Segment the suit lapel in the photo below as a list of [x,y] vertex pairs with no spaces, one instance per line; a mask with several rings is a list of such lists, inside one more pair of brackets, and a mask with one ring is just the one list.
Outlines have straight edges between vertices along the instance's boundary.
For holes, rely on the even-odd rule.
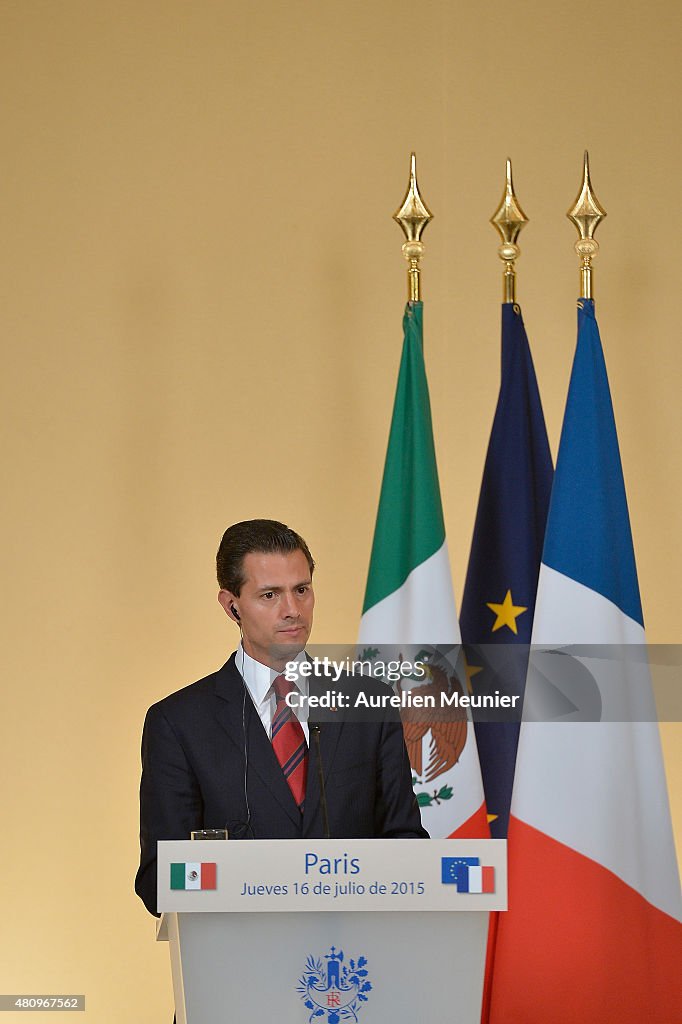
[[[247,745],[249,769],[254,770],[294,823],[301,826],[301,815],[273,750],[270,740],[254,707],[241,675],[235,665],[235,656],[233,655],[219,672],[216,684],[216,710],[217,720],[237,746],[242,749]],[[245,745],[245,730],[248,738]],[[310,780],[310,764],[308,777]]]

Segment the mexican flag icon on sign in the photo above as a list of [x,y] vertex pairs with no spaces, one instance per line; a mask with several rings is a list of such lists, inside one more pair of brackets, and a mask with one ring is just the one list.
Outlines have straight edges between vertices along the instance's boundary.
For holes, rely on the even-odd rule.
[[215,862],[202,863],[196,862],[170,864],[170,890],[215,890],[217,886],[217,867]]

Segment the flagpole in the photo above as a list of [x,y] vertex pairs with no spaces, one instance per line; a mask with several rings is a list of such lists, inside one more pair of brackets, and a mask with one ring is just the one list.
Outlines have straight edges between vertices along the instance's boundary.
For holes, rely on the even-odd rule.
[[575,245],[575,250],[581,260],[580,269],[580,298],[593,299],[592,274],[592,261],[599,251],[599,245],[593,236],[597,227],[607,214],[595,196],[591,184],[589,166],[589,155],[587,149],[584,154],[583,179],[581,189],[573,206],[568,210],[566,215],[575,225],[579,233],[579,238]]
[[528,223],[528,219],[519,204],[514,191],[512,176],[512,168],[511,159],[506,159],[506,182],[501,202],[494,215],[490,218],[490,222],[498,231],[502,239],[502,244],[498,249],[498,254],[505,266],[503,277],[503,303],[512,303],[516,302],[516,276],[515,261],[520,257],[520,248],[516,243],[521,230]]
[[403,202],[393,217],[403,230],[406,240],[402,247],[403,254],[408,263],[408,301],[413,302],[421,301],[420,263],[425,251],[421,236],[428,223],[433,219],[433,215],[421,198],[416,179],[416,156],[414,151],[411,155],[410,176],[408,186]]

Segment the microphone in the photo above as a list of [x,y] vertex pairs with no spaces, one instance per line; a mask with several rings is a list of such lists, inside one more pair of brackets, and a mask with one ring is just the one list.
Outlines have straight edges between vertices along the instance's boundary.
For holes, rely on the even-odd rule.
[[320,739],[320,735],[321,729],[319,723],[309,723],[309,733],[314,736],[317,759],[318,776],[319,782],[321,803],[323,815],[324,833],[324,839],[331,839],[329,824],[328,808],[324,776],[321,756]]

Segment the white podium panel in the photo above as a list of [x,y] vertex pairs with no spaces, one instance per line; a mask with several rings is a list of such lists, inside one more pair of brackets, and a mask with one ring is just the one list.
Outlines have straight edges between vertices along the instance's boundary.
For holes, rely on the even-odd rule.
[[487,937],[488,910],[506,908],[506,845],[503,841],[335,840],[329,841],[183,842],[159,843],[159,907],[164,910],[157,937],[170,940],[177,1024],[230,1024],[247,1020],[256,1024],[395,1024],[422,1018],[462,1024],[479,1024]]
[[[306,1024],[312,1019],[327,1024],[335,1011],[341,1020],[363,1024],[390,1024],[394,1022],[445,1021],[454,1024],[480,1024],[480,1017],[488,917],[484,911],[467,914],[466,924],[456,927],[449,915],[410,913],[351,913],[304,915],[279,913],[263,920],[262,915],[238,914],[225,921],[223,915],[177,914],[177,940],[181,953],[183,985],[174,971],[177,1024],[235,1024],[247,1021],[283,1024]],[[329,956],[343,954],[342,967],[365,957],[363,981],[372,985],[364,1001],[356,1001],[357,985],[343,977],[329,979]],[[317,983],[304,978],[309,957],[322,965]],[[301,981],[308,986],[308,993],[299,992]],[[324,1011],[315,1019],[315,1008]],[[314,1008],[306,1006],[306,995]]]

